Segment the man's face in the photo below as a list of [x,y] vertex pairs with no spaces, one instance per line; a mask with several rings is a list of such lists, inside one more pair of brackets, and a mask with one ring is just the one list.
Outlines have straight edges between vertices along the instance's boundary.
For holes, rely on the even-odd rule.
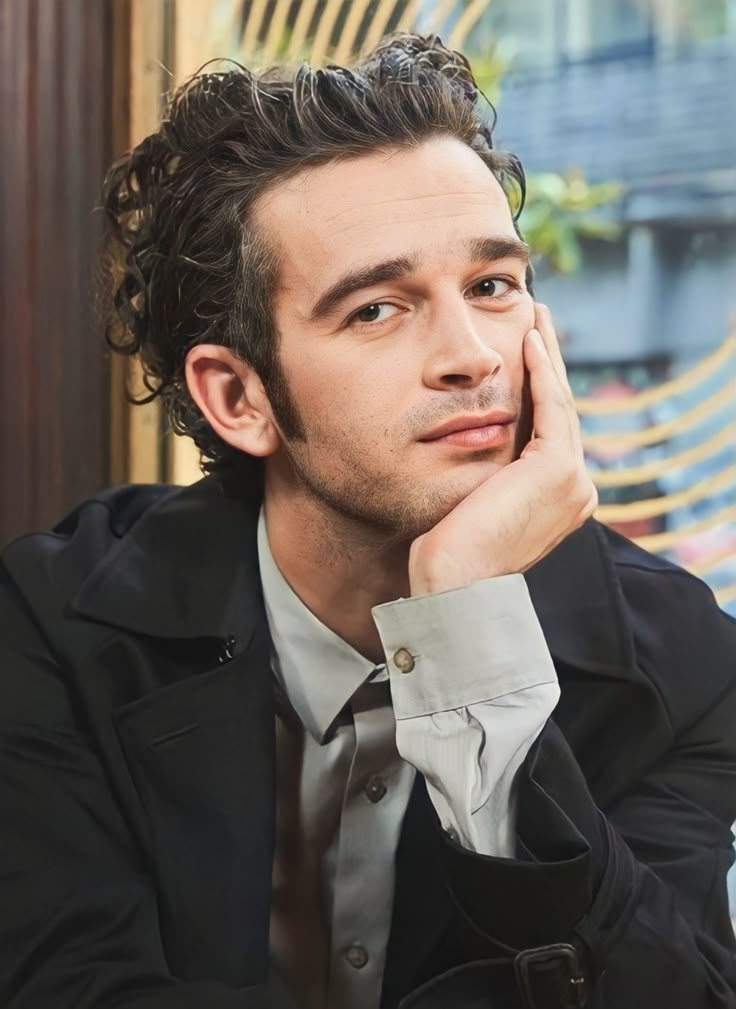
[[[486,166],[467,146],[452,138],[436,138],[413,150],[395,150],[347,160],[307,171],[275,188],[259,204],[256,221],[283,251],[283,263],[275,299],[275,322],[280,338],[280,363],[300,420],[303,438],[284,438],[283,448],[266,465],[294,479],[309,497],[369,526],[411,539],[428,530],[482,482],[517,456],[530,425],[524,387],[523,338],[534,322],[534,303],[525,286],[526,262],[503,191]],[[459,418],[477,418],[497,410],[511,420],[504,428],[476,432],[476,436],[432,437],[437,428]]]

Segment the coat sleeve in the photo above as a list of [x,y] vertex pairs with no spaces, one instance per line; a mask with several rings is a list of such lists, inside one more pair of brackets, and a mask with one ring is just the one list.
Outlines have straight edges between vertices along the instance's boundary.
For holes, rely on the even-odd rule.
[[244,1009],[294,1009],[284,993],[268,982],[238,989],[213,981],[193,982],[171,975],[161,942],[155,884],[138,851],[92,743],[84,736],[54,661],[11,586],[0,580],[0,1004],[6,1009]]
[[[593,1009],[652,1009],[724,1009],[736,1005],[736,949],[728,908],[726,874],[733,860],[731,824],[736,817],[736,624],[718,609],[708,588],[683,573],[666,575],[670,580],[631,577],[629,603],[648,615],[637,633],[637,662],[653,683],[667,682],[678,697],[666,704],[671,724],[671,744],[629,789],[601,809],[596,805],[574,754],[553,720],[548,722],[518,777],[518,860],[493,859],[475,855],[445,839],[445,861],[451,893],[462,912],[496,956],[554,944],[569,944],[579,953],[586,977],[587,1005]],[[638,741],[627,738],[625,711],[621,716],[621,752]],[[475,991],[484,967],[479,962],[467,966],[475,975]],[[437,1004],[429,992],[416,1009]],[[489,988],[494,973],[488,966]]]

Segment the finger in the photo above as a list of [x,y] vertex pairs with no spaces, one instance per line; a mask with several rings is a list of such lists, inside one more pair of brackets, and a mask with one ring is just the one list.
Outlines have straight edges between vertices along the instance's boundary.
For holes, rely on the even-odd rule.
[[563,389],[573,417],[571,421],[574,433],[577,451],[582,459],[584,455],[580,422],[577,410],[577,405],[569,383],[566,368],[549,307],[541,303],[535,303],[535,309],[538,328],[545,346],[549,354],[557,377]]
[[533,329],[526,334],[524,341],[524,353],[525,363],[529,373],[529,382],[533,408],[534,435],[543,439],[562,438],[569,442],[577,430],[579,435],[577,419],[566,391],[559,379],[541,335],[537,330]]
[[546,305],[537,302],[535,306],[535,325],[541,335],[551,359],[555,372],[566,391],[572,396],[567,375],[567,371],[550,311]]

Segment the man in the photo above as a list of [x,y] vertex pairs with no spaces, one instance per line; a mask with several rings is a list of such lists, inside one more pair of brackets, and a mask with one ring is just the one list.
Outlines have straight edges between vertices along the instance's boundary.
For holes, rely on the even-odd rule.
[[591,1007],[698,1009],[735,1004],[736,962],[725,889],[736,803],[734,628],[700,582],[590,521],[597,495],[584,469],[578,424],[550,316],[531,296],[527,253],[510,208],[524,189],[519,165],[495,151],[474,107],[477,93],[467,62],[431,37],[390,38],[359,67],[254,78],[245,70],[199,76],[177,94],[160,129],[111,171],[104,196],[120,252],[113,346],[141,357],[152,394],[163,396],[176,429],[195,437],[211,475],[192,488],[124,487],[85,503],[49,534],[25,537],[3,554],[1,606],[2,818],[0,989],[7,1009],[143,1009]]

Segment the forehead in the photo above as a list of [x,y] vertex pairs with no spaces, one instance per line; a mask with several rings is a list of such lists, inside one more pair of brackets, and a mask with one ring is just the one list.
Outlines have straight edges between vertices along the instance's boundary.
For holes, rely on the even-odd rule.
[[454,138],[436,138],[412,150],[399,149],[352,158],[305,171],[276,187],[260,200],[255,219],[282,251],[281,290],[310,296],[338,273],[377,259],[394,257],[408,250],[426,249],[428,266],[432,259],[439,270],[450,251],[461,249],[464,238],[485,234],[516,236],[506,196],[488,168],[470,148]]

